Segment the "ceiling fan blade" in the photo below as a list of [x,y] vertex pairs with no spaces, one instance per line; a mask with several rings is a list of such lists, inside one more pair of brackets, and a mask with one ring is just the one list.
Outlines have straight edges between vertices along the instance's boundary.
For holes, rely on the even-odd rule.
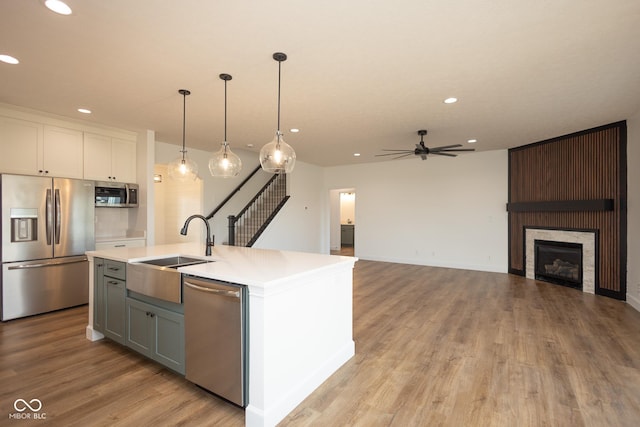
[[415,153],[412,151],[406,151],[406,150],[402,152],[394,152],[390,153],[380,154],[375,155],[376,157],[383,156],[391,156],[398,155],[403,154],[401,155],[408,154],[406,155],[413,154]]
[[442,152],[442,151],[440,152],[433,152],[430,154],[439,155],[452,157],[456,157],[458,155],[454,154],[450,154],[446,152]]
[[438,147],[430,148],[430,151],[440,151],[446,149],[458,147],[460,147],[463,145],[459,144],[455,144],[453,145],[442,146]]
[[392,160],[394,160],[406,157],[413,155],[413,153],[406,153],[408,154],[404,154],[400,155],[397,157],[392,158]]

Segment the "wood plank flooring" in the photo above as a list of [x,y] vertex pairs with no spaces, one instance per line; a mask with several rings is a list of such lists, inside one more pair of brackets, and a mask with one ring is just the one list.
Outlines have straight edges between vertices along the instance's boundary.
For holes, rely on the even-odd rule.
[[[625,303],[511,275],[358,260],[354,273],[354,336],[357,354],[281,422],[281,426],[637,426],[640,419],[640,314]],[[84,336],[88,308],[82,307],[0,324],[0,425],[123,426],[243,426],[244,411],[212,396],[173,373],[110,341],[88,342]],[[41,400],[47,421],[8,420],[17,398]]]

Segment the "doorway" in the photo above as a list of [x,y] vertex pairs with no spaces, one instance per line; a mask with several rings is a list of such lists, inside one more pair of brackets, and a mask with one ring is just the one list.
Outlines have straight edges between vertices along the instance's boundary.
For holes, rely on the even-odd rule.
[[356,193],[354,188],[349,188],[345,189],[330,190],[331,206],[331,223],[330,227],[331,233],[330,246],[331,250],[331,254],[354,256],[356,243],[356,211],[355,207]]

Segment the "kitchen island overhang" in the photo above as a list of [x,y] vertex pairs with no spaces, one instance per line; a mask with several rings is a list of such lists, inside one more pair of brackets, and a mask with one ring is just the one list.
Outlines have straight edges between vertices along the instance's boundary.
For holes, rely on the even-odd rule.
[[[202,256],[202,244],[176,244],[133,248],[124,248],[87,252],[92,268],[94,256],[128,263],[179,255],[201,258],[212,262],[178,268],[181,273],[248,286],[249,340],[248,361],[249,391],[248,404],[245,409],[245,425],[250,426],[274,426],[356,353],[353,339],[353,267],[358,258],[350,257],[227,246],[214,246],[211,257]],[[91,340],[101,339],[103,335],[93,329],[93,274],[90,274],[90,305],[87,338]]]

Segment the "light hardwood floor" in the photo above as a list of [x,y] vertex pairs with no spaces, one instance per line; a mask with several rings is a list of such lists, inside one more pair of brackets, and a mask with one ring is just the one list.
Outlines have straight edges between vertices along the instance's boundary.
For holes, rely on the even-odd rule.
[[[640,314],[625,303],[511,275],[367,261],[357,261],[354,273],[354,336],[357,354],[282,421],[281,426],[637,426],[640,419]],[[243,426],[243,411],[212,396],[173,373],[120,346],[105,340],[92,343],[84,338],[87,308],[82,307],[0,324],[0,425],[45,425],[42,421],[7,420],[16,399],[41,399],[47,418],[46,425],[77,426],[138,426],[142,425]]]

